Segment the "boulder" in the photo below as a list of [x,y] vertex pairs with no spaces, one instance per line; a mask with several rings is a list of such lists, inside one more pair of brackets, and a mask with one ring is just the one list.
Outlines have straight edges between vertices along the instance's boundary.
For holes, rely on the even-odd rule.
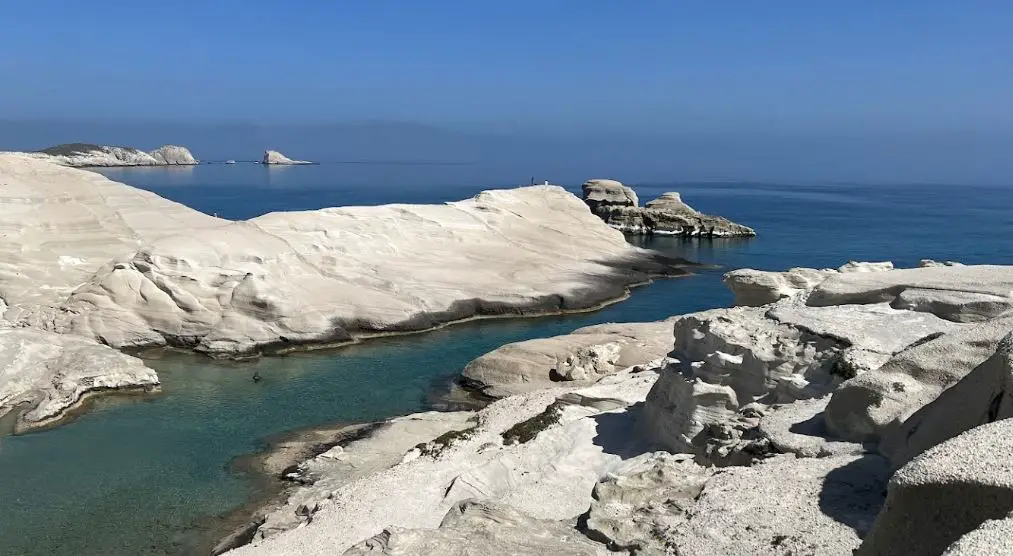
[[606,179],[592,179],[585,182],[582,186],[583,199],[593,211],[611,207],[635,207],[639,206],[639,200],[633,189],[624,185],[618,181]]
[[[941,554],[967,534],[980,528],[987,520],[1003,520],[1013,511],[1013,459],[1010,448],[1013,444],[1013,421],[1001,420],[974,428],[926,451],[898,470],[890,480],[886,501],[871,531],[855,554],[859,556],[892,555],[896,554],[927,555]],[[996,546],[987,554],[1001,554]]]
[[[1007,394],[1013,391],[1013,361],[1010,356],[1013,351],[1013,335],[1008,334],[1000,342],[994,354],[972,370],[968,374],[909,416],[904,415],[884,427],[879,448],[882,453],[889,457],[894,466],[899,467],[926,450],[975,427],[998,420],[1013,417],[1013,399]],[[1006,321],[1005,326],[1013,326],[1013,322]]]
[[462,373],[463,383],[471,389],[479,390],[489,397],[501,397],[548,387],[559,381],[580,381],[588,384],[604,376],[634,365],[645,364],[666,356],[673,348],[670,320],[650,323],[602,324],[579,329],[570,334],[547,338],[536,339],[507,344],[468,363]]
[[297,165],[314,164],[310,161],[296,160],[291,159],[277,151],[268,150],[264,152],[261,163],[267,165]]
[[899,352],[874,372],[864,373],[845,382],[833,394],[826,411],[826,421],[830,431],[839,438],[859,442],[879,442],[889,430],[899,426],[917,411],[934,400],[945,390],[956,384],[987,359],[993,355],[1002,339],[1013,330],[1013,317],[1006,317],[978,324],[961,326],[947,333],[932,337]]

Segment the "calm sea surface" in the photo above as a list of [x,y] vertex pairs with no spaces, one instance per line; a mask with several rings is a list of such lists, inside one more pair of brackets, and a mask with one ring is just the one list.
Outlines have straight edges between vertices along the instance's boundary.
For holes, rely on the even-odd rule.
[[[267,358],[249,364],[225,364],[179,354],[150,362],[162,378],[164,394],[145,398],[101,398],[84,416],[55,430],[0,438],[0,554],[191,554],[200,530],[212,518],[242,504],[253,494],[253,483],[229,467],[235,457],[261,449],[269,435],[321,423],[371,420],[427,409],[427,394],[435,384],[455,375],[470,359],[508,342],[563,333],[590,324],[613,321],[644,321],[729,304],[732,298],[720,283],[721,271],[743,267],[782,269],[793,266],[837,266],[848,260],[892,260],[899,265],[915,265],[920,258],[1009,264],[1013,258],[1013,187],[708,183],[637,184],[642,203],[665,191],[679,191],[690,205],[754,227],[761,235],[750,241],[686,241],[666,237],[644,242],[647,246],[724,267],[692,277],[658,282],[637,290],[629,300],[594,313],[572,316],[470,323],[420,335],[379,340],[341,350]],[[130,169],[102,171],[110,177],[226,218],[247,218],[272,211],[399,202],[442,202],[469,197],[481,190],[515,184],[495,179],[465,187],[455,166],[367,165],[329,165],[277,168],[240,164],[177,169]],[[254,369],[265,378],[260,384],[248,380]],[[580,184],[566,184],[577,193]]]

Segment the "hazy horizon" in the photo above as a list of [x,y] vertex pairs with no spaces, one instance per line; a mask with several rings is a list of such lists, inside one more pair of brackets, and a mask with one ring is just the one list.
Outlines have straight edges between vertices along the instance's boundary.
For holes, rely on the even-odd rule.
[[113,143],[149,148],[168,143],[184,143],[202,158],[249,158],[270,147],[297,157],[324,160],[396,160],[465,162],[485,167],[490,180],[607,175],[630,181],[709,179],[1013,184],[1013,74],[1009,70],[1013,11],[996,1],[857,2],[833,4],[800,1],[700,3],[517,0],[508,4],[439,0],[423,4],[389,2],[276,4],[263,0],[179,1],[169,5],[148,5],[126,0],[85,3],[68,0],[29,2],[6,14],[0,52],[0,149],[33,149],[69,142]]

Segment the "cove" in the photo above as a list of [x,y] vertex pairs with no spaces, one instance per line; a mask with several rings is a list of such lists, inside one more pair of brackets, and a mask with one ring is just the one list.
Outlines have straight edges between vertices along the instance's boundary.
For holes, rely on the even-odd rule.
[[[434,382],[447,381],[474,357],[512,341],[561,334],[585,325],[613,321],[643,321],[730,304],[731,296],[720,282],[722,271],[741,267],[784,269],[793,266],[835,267],[849,260],[892,260],[900,266],[913,266],[923,257],[974,263],[1007,263],[1013,259],[1013,246],[1008,240],[1013,189],[963,186],[957,195],[954,186],[849,186],[722,183],[636,186],[644,200],[669,190],[680,191],[691,206],[755,227],[760,236],[750,241],[686,241],[670,238],[640,241],[667,254],[724,266],[692,277],[660,281],[634,291],[631,298],[593,313],[532,319],[475,321],[417,335],[378,339],[337,350],[294,354],[246,363],[219,363],[200,357],[168,353],[150,361],[163,381],[163,394],[149,397],[101,397],[76,420],[51,430],[0,438],[0,499],[7,503],[0,517],[0,554],[193,554],[215,519],[257,495],[257,480],[234,471],[234,459],[261,450],[266,439],[283,432],[327,423],[375,420],[428,408],[427,396]],[[448,188],[405,191],[348,185],[323,187],[341,181],[327,166],[288,169],[278,174],[251,167],[226,176],[226,167],[202,166],[186,172],[116,170],[113,177],[203,210],[243,219],[266,211],[399,201],[457,199],[475,192]],[[264,380],[255,384],[249,378],[258,371]]]
[[[256,481],[235,472],[230,464],[235,458],[264,448],[263,439],[282,432],[328,422],[364,422],[428,409],[427,396],[434,382],[454,377],[469,360],[508,342],[565,333],[582,326],[608,321],[661,319],[673,314],[728,303],[717,272],[707,272],[695,277],[661,281],[637,289],[629,299],[594,313],[528,319],[475,321],[417,335],[377,339],[336,350],[293,354],[243,363],[216,362],[200,356],[166,353],[148,361],[163,380],[163,393],[153,396],[100,397],[78,419],[55,429],[0,438],[0,499],[10,501],[0,524],[0,554],[194,554],[217,517],[255,496]],[[260,383],[250,380],[253,372],[261,374]]]

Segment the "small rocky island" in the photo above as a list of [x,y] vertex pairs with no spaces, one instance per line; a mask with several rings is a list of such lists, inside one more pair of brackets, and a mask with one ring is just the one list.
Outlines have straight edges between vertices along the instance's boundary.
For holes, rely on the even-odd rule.
[[303,165],[314,164],[312,161],[294,160],[277,151],[270,150],[265,151],[261,160],[261,163],[267,165]]
[[24,153],[30,156],[66,166],[83,168],[92,167],[151,166],[188,166],[200,164],[199,162],[186,147],[175,145],[166,145],[149,152],[130,147],[105,146],[82,143],[72,143],[59,145],[31,153]]
[[605,179],[592,179],[582,184],[583,198],[593,212],[611,226],[629,234],[649,234],[694,237],[751,237],[756,235],[753,229],[733,222],[723,217],[703,214],[683,202],[678,192],[665,192],[658,198],[649,202],[643,207],[639,206],[639,199],[634,190],[618,181]]

